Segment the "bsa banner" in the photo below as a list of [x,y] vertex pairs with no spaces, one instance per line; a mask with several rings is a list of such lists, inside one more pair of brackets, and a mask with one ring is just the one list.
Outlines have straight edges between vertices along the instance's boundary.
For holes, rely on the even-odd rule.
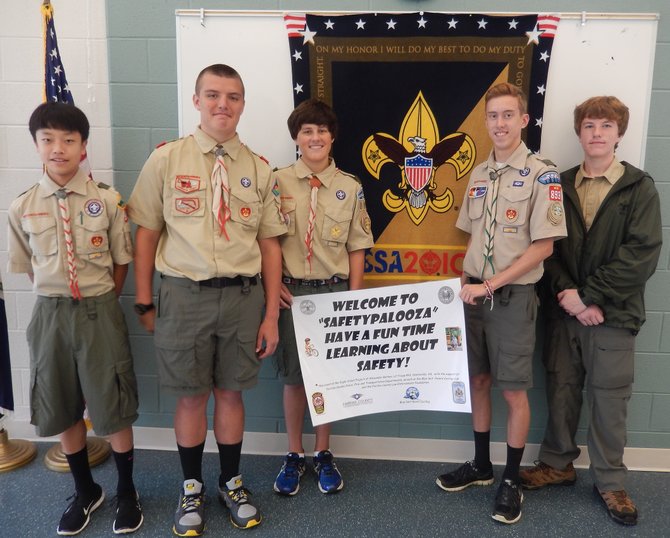
[[530,150],[540,150],[544,101],[552,46],[559,18],[547,15],[498,16],[477,14],[418,13],[366,13],[340,16],[303,14],[285,16],[290,48],[295,105],[312,96],[330,103],[339,118],[339,133],[333,149],[338,167],[361,178],[376,244],[366,256],[365,279],[372,286],[460,276],[467,236],[454,227],[472,166],[487,158],[492,147],[484,126],[484,94],[492,85],[505,81],[518,85],[529,97],[530,123],[523,136]]
[[460,279],[451,279],[417,284],[382,287],[372,289],[294,297],[292,308],[296,338],[304,383],[313,424],[317,425],[364,414],[403,410],[425,410],[471,412],[463,308],[459,297]]

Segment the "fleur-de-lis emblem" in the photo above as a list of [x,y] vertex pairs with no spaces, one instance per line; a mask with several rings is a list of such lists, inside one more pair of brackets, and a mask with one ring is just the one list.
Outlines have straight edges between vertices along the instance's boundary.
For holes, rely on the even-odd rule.
[[465,176],[474,165],[476,154],[475,143],[468,134],[457,132],[440,139],[437,121],[420,91],[404,119],[397,139],[387,133],[376,133],[368,137],[363,146],[362,154],[364,163],[369,173],[376,179],[380,179],[382,167],[387,163],[393,163],[402,170],[402,179],[398,187],[402,193],[400,197],[388,188],[383,195],[383,204],[391,213],[406,210],[415,225],[419,225],[430,209],[440,214],[446,212],[454,205],[454,193],[447,185],[441,193],[436,192],[435,170],[446,163],[453,166],[456,172],[457,180]]

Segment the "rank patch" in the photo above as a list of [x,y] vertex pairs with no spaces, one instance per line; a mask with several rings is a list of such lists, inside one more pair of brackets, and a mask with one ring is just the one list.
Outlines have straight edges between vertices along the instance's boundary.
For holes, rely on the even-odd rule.
[[251,207],[245,206],[240,208],[240,215],[244,220],[248,220],[252,213]]
[[95,199],[91,199],[86,202],[85,207],[85,211],[89,216],[94,217],[98,217],[102,212],[103,208],[102,201]]
[[179,212],[185,214],[190,214],[196,211],[200,208],[200,200],[197,198],[177,198],[175,201],[175,209]]
[[331,229],[331,230],[330,234],[331,238],[335,239],[339,238],[342,233],[342,230],[340,226],[336,224]]
[[512,223],[516,221],[518,217],[518,211],[512,208],[508,208],[505,213],[505,215],[507,222]]
[[91,237],[91,243],[93,247],[98,248],[102,245],[104,240],[102,236],[98,235],[94,235],[96,236]]
[[175,179],[175,189],[179,191],[184,193],[188,193],[196,191],[200,189],[200,180],[199,176],[177,175]]

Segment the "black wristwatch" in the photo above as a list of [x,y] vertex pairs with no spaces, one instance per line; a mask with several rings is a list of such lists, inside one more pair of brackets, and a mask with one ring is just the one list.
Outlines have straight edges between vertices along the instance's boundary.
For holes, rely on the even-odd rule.
[[148,312],[155,309],[155,305],[153,303],[147,304],[135,303],[134,308],[135,312],[140,316],[142,316]]

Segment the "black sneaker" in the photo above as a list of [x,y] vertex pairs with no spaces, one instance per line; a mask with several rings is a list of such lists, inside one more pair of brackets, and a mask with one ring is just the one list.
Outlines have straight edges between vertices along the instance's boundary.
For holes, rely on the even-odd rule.
[[523,500],[523,495],[520,484],[516,483],[509,479],[504,479],[499,486],[495,499],[494,511],[492,514],[492,518],[497,521],[507,524],[512,524],[518,522],[521,518],[521,507]]
[[125,534],[134,532],[143,524],[143,515],[141,506],[139,502],[139,493],[135,492],[123,494],[117,496],[117,503],[116,516],[113,525],[113,532],[116,534]]
[[68,536],[75,535],[82,531],[88,524],[90,520],[90,514],[94,511],[101,505],[105,498],[104,493],[100,485],[94,483],[94,492],[92,497],[85,499],[80,496],[76,493],[67,499],[74,499],[63,514],[57,529],[57,534]]
[[487,470],[482,470],[477,468],[474,461],[468,461],[453,471],[449,473],[438,476],[436,483],[442,490],[453,492],[460,491],[472,485],[478,485],[487,486],[493,484],[494,478],[492,467]]

